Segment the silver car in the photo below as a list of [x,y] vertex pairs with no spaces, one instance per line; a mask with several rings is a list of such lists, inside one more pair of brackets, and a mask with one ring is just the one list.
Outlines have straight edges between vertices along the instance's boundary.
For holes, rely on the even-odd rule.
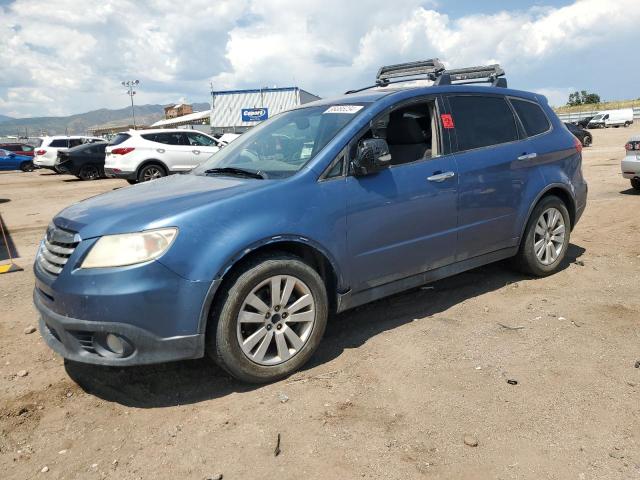
[[625,144],[626,155],[622,161],[621,168],[623,177],[630,179],[631,184],[634,189],[640,191],[640,136],[634,136]]

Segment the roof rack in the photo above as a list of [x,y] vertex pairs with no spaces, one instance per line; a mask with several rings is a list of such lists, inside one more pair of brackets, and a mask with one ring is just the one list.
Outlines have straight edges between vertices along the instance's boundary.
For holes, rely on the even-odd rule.
[[507,88],[507,82],[506,78],[502,78],[505,74],[504,70],[497,64],[492,65],[468,67],[464,68],[444,70],[435,83],[438,85],[454,84],[463,84],[482,83],[486,82],[490,83],[495,87]]
[[420,76],[424,76],[431,80],[435,80],[445,69],[444,65],[437,58],[428,60],[385,66],[381,67],[378,72],[376,78],[376,85],[381,86],[387,86],[392,78],[403,78]]
[[447,70],[439,59],[435,58],[429,60],[405,63],[381,67],[377,73],[375,85],[365,87],[345,92],[347,94],[355,93],[377,87],[385,87],[393,83],[404,82],[414,77],[431,80],[437,85],[484,83],[490,83],[495,87],[507,88],[507,81],[504,77],[505,73],[499,64],[452,69]]

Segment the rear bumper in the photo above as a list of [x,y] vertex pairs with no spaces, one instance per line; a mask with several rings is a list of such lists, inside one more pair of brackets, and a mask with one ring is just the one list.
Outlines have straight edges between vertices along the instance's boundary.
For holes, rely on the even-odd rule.
[[[186,359],[201,358],[204,354],[204,334],[187,335],[163,338],[134,325],[112,322],[91,321],[67,317],[54,312],[43,303],[37,288],[34,292],[34,303],[40,314],[39,327],[41,335],[49,347],[64,358],[83,363],[112,366],[127,366],[159,363]],[[106,342],[106,334],[114,334],[124,339],[130,347],[125,352],[124,356],[119,356],[110,350]]]
[[621,161],[621,168],[623,178],[631,179],[640,177],[640,153],[634,157],[628,155]]
[[137,172],[133,171],[123,171],[119,169],[109,168],[105,167],[104,169],[105,175],[109,178],[119,178],[129,180],[135,180],[137,177]]

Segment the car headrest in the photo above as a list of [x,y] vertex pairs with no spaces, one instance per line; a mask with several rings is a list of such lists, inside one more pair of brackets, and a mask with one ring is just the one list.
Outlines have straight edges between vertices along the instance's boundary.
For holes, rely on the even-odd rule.
[[425,135],[416,119],[403,117],[392,117],[387,128],[387,143],[397,145],[422,144],[426,143]]

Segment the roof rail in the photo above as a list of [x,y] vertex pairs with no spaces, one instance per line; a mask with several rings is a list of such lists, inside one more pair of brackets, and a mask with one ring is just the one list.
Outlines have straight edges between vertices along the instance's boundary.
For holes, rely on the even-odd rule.
[[430,80],[434,80],[446,69],[438,58],[428,60],[383,66],[379,70],[376,77],[376,85],[381,86],[387,86],[392,78],[401,78],[423,76]]
[[463,84],[482,83],[486,82],[490,83],[495,87],[507,88],[507,82],[506,78],[502,78],[505,74],[504,70],[497,64],[492,65],[468,67],[465,68],[445,70],[436,81],[436,84],[442,85],[455,83],[456,84]]

